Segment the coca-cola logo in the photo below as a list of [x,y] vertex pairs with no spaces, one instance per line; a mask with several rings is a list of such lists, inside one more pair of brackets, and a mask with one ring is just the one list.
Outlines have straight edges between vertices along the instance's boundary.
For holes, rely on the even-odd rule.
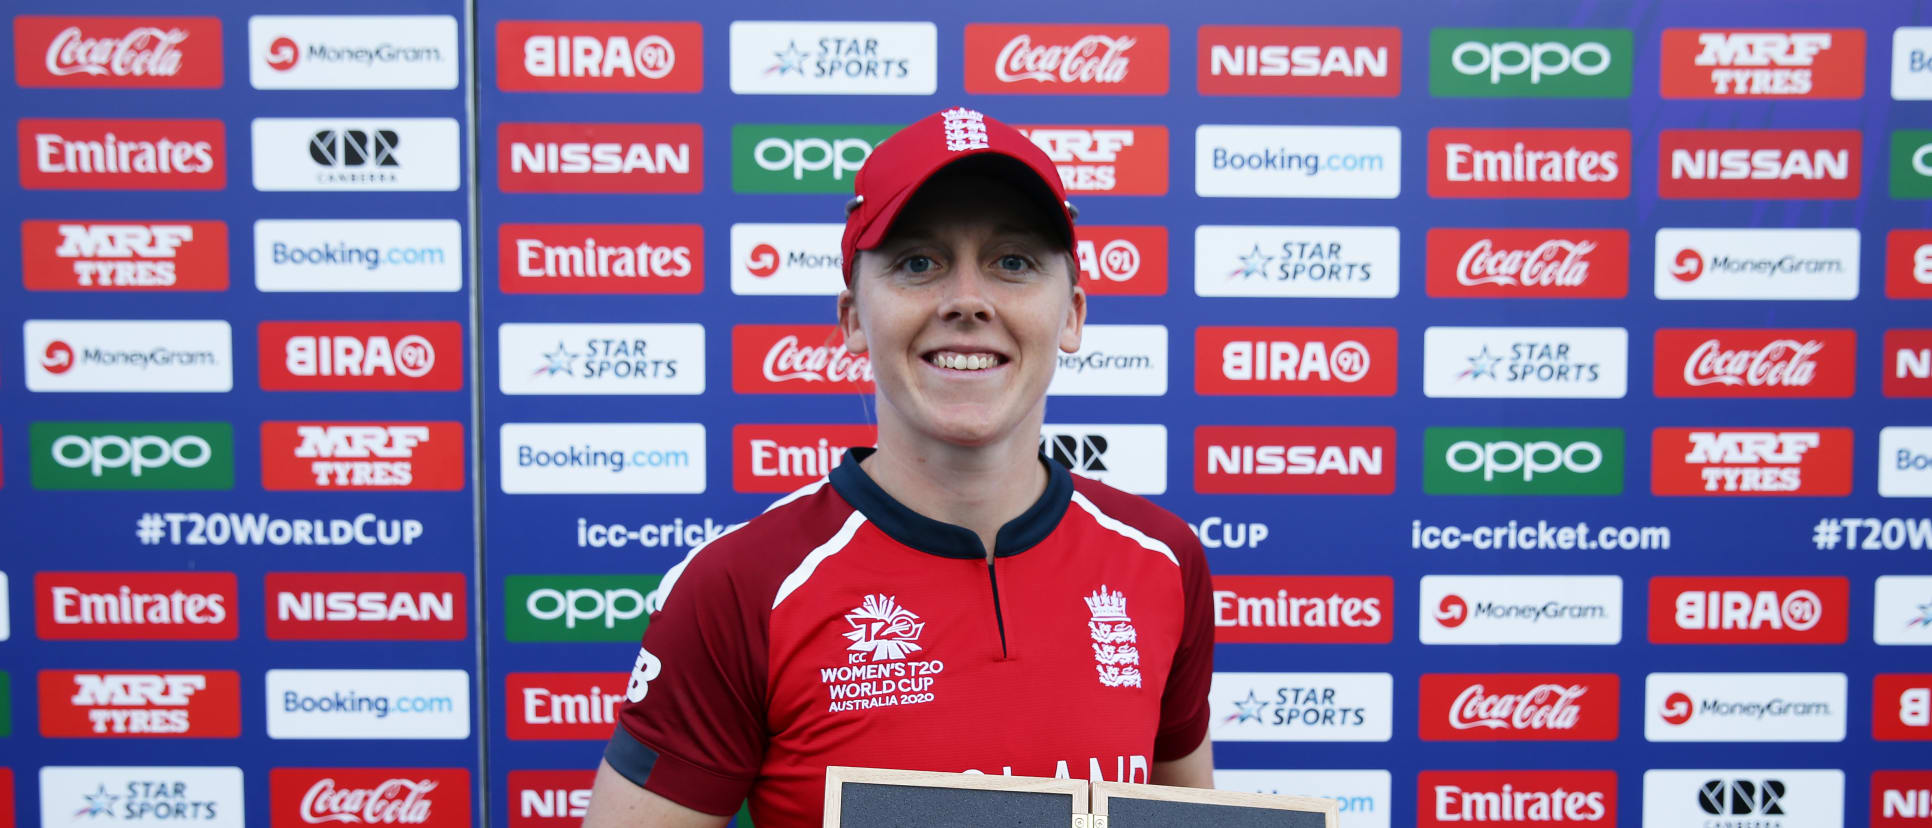
[[1482,683],[1470,685],[1458,696],[1449,711],[1449,726],[1459,730],[1481,728],[1519,730],[1568,730],[1575,727],[1581,711],[1574,703],[1590,689],[1580,684],[1539,684],[1520,694],[1489,694]]
[[1732,386],[1804,387],[1810,385],[1816,374],[1816,365],[1811,358],[1824,348],[1824,342],[1817,340],[1776,339],[1759,348],[1726,350],[1717,339],[1712,338],[1695,347],[1684,364],[1683,373],[1685,383],[1693,387],[1717,384]]
[[139,77],[173,77],[182,67],[182,56],[176,47],[188,38],[185,29],[138,26],[118,37],[87,38],[79,26],[69,26],[58,33],[49,44],[45,57],[45,67],[49,74],[59,77],[81,74],[96,76]]
[[1456,277],[1459,283],[1465,285],[1507,285],[1527,287],[1578,287],[1588,282],[1590,263],[1585,258],[1598,247],[1594,242],[1563,239],[1547,239],[1531,249],[1514,249],[1499,247],[1492,239],[1484,238],[1469,247],[1459,260]]
[[299,813],[303,822],[310,824],[424,824],[430,819],[432,804],[427,795],[437,788],[439,783],[426,779],[417,780],[392,778],[371,787],[357,788],[338,788],[334,777],[324,777],[313,784],[302,799]]
[[812,382],[871,382],[873,378],[869,357],[861,355],[853,355],[842,346],[827,342],[812,346],[802,345],[797,336],[787,335],[775,342],[768,351],[762,363],[763,374],[766,380],[773,382],[799,381]]
[[1130,60],[1125,53],[1137,43],[1136,38],[1089,35],[1080,38],[1070,45],[1035,45],[1030,35],[1021,34],[1014,37],[1000,50],[995,67],[995,76],[1001,81],[1009,83],[1022,81],[1117,84],[1125,80],[1130,69]]

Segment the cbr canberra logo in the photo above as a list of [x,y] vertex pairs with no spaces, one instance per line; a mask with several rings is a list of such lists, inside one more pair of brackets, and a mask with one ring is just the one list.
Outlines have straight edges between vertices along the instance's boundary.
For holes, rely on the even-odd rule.
[[328,192],[407,191],[455,191],[461,186],[460,151],[461,130],[455,118],[421,118],[349,119],[344,118],[255,118],[251,123],[254,189],[261,191],[324,191]]

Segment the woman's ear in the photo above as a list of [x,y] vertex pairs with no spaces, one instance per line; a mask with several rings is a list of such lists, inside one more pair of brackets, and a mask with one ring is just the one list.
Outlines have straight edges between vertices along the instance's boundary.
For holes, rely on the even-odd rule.
[[856,308],[856,296],[853,290],[849,287],[840,292],[837,301],[838,325],[843,336],[846,350],[853,355],[864,355],[867,348],[864,333],[859,323]]
[[1085,319],[1087,314],[1086,294],[1083,288],[1076,285],[1072,290],[1070,305],[1066,321],[1060,336],[1059,347],[1064,353],[1076,353],[1080,348]]

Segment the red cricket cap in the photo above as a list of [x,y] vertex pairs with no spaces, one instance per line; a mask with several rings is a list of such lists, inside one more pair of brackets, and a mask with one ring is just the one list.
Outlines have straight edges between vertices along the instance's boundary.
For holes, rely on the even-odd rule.
[[924,183],[940,170],[964,159],[983,156],[1003,157],[1017,163],[988,165],[989,172],[1009,177],[1021,190],[1034,196],[1054,219],[1054,234],[1063,237],[1071,250],[1074,238],[1073,222],[1078,212],[1068,201],[1056,167],[1045,152],[1014,128],[974,110],[956,107],[933,114],[905,127],[876,146],[855,177],[855,196],[848,204],[841,250],[844,281],[850,285],[857,252],[879,246],[901,210]]

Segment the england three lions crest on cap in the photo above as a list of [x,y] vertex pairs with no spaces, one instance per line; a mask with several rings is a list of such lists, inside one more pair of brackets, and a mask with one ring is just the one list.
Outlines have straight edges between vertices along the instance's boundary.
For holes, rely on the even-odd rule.
[[1089,628],[1099,681],[1106,687],[1140,687],[1142,682],[1135,630],[1126,611],[1126,597],[1119,591],[1110,592],[1104,584],[1084,599],[1090,611]]
[[944,133],[948,150],[955,152],[988,148],[989,144],[983,115],[977,111],[956,107],[942,113],[944,118]]

